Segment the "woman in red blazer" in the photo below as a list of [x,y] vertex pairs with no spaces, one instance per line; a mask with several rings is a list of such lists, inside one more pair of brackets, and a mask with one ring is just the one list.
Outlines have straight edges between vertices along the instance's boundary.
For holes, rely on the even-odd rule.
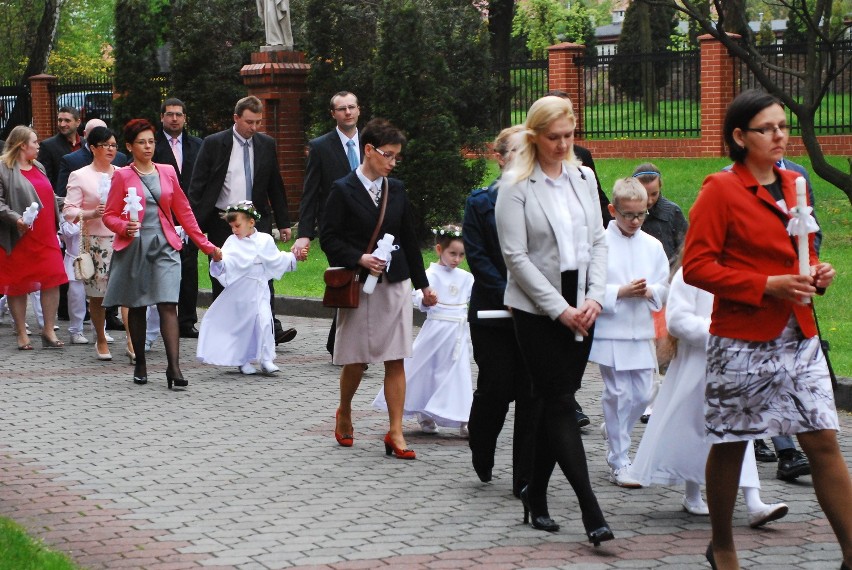
[[[147,305],[156,305],[160,316],[161,328],[168,364],[166,375],[168,387],[188,385],[179,368],[179,330],[176,307],[178,301],[181,272],[180,252],[182,240],[174,223],[175,218],[187,236],[203,251],[217,260],[221,260],[221,250],[210,242],[200,230],[173,167],[152,162],[155,143],[155,128],[145,119],[133,119],[125,126],[124,135],[127,147],[133,158],[131,165],[117,170],[114,174],[103,218],[104,225],[115,233],[113,256],[103,306],[129,306],[129,330],[135,354],[134,382],[141,385],[147,383],[146,356],[144,350]],[[126,197],[135,194],[141,198],[137,221],[132,221],[127,209]]]
[[733,169],[708,176],[692,209],[684,254],[684,277],[686,282],[715,294],[707,353],[705,401],[705,432],[713,444],[707,463],[707,494],[713,533],[706,557],[713,568],[739,568],[731,527],[732,515],[742,460],[747,440],[795,433],[811,464],[816,496],[839,540],[846,569],[852,564],[852,483],[836,437],[838,422],[829,374],[817,333],[811,305],[803,303],[829,286],[837,274],[831,264],[818,261],[810,234],[810,275],[798,275],[796,242],[788,234],[789,210],[796,205],[795,181],[797,173],[779,170],[774,164],[784,156],[789,133],[785,111],[776,97],[751,89],[737,96],[727,110],[723,134],[734,163]]

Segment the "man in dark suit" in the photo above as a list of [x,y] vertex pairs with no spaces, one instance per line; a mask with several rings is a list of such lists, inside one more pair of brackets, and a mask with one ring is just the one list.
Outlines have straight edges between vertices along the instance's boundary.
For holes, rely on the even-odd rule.
[[[297,239],[291,249],[292,253],[302,258],[307,256],[311,240],[317,237],[319,224],[324,206],[331,186],[334,181],[347,175],[360,164],[362,153],[357,125],[360,113],[357,97],[352,92],[342,91],[332,96],[330,103],[330,113],[336,124],[336,128],[321,136],[310,141],[302,196],[300,204],[300,213]],[[336,326],[333,320],[326,345],[329,353],[333,353]]]
[[77,130],[80,124],[80,111],[72,107],[61,107],[57,114],[57,126],[58,132],[53,136],[42,141],[39,148],[38,160],[43,166],[54,190],[56,193],[60,161],[63,156],[80,149],[82,142]]
[[[200,227],[214,244],[221,247],[232,233],[229,224],[221,218],[222,212],[230,205],[242,200],[251,200],[261,216],[255,227],[260,231],[272,234],[272,217],[274,216],[282,240],[290,240],[291,232],[286,196],[279,168],[274,139],[258,132],[263,116],[263,104],[257,97],[249,96],[237,101],[234,114],[234,127],[209,136],[203,141],[197,157],[190,186],[189,198]],[[296,335],[295,329],[283,330],[279,320],[275,319],[276,343],[291,341]],[[223,289],[218,281],[211,277],[214,300]],[[270,279],[271,302],[274,316],[274,288]]]
[[[155,135],[156,144],[153,159],[154,163],[170,164],[178,174],[181,188],[188,193],[196,160],[202,144],[202,139],[191,135],[185,131],[186,119],[186,106],[179,98],[169,98],[162,103],[160,115],[161,127]],[[180,336],[184,338],[198,338],[198,332],[195,326],[197,319],[196,309],[198,293],[198,249],[191,240],[185,240],[180,254],[182,266],[180,290],[178,304],[178,317]]]
[[[70,173],[91,164],[93,160],[93,155],[87,144],[85,139],[93,129],[99,126],[103,127],[107,127],[106,123],[100,119],[91,119],[86,124],[84,130],[84,135],[80,149],[65,155],[60,160],[57,181],[55,188],[55,194],[62,197],[66,196],[68,180]],[[117,167],[124,167],[128,162],[127,156],[121,152],[117,152],[111,163]]]

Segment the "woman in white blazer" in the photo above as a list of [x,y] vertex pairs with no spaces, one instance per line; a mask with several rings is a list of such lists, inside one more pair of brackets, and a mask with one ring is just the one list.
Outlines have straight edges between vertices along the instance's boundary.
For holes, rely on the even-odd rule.
[[504,173],[496,205],[496,219],[501,248],[509,272],[504,302],[512,311],[517,338],[531,375],[535,414],[535,449],[531,483],[521,491],[525,523],[530,512],[534,528],[553,532],[560,528],[548,515],[547,489],[551,472],[557,462],[576,493],[588,539],[595,545],[613,538],[591,486],[581,434],[575,418],[575,393],[580,387],[592,341],[594,323],[601,310],[606,279],[607,253],[594,172],[580,165],[573,155],[573,138],[576,122],[570,102],[550,95],[537,100],[529,110],[524,130],[518,134],[516,157]]

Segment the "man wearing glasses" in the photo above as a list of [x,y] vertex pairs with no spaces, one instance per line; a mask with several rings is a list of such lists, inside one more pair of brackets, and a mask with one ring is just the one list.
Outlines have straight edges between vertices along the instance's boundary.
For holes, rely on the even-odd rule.
[[[100,119],[90,119],[86,124],[84,130],[84,136],[80,149],[64,155],[60,160],[55,194],[62,197],[66,196],[68,180],[70,173],[91,164],[93,160],[93,155],[87,144],[85,139],[94,128],[99,127],[107,127],[106,123]],[[128,161],[126,155],[120,151],[117,151],[112,163],[115,167],[122,167],[127,165]]]
[[[172,165],[178,174],[181,187],[187,194],[196,160],[203,141],[185,131],[187,116],[184,102],[176,98],[169,98],[162,103],[160,111],[161,127],[155,135],[156,143],[152,162]],[[180,252],[182,267],[178,307],[179,335],[184,338],[198,338],[198,332],[195,326],[197,319],[196,307],[198,292],[198,249],[190,239],[184,239],[184,245]]]
[[[300,214],[298,230],[299,236],[290,251],[303,259],[308,253],[311,241],[318,236],[318,228],[323,208],[333,182],[347,175],[360,164],[363,152],[359,139],[358,122],[360,111],[357,98],[352,92],[342,91],[332,96],[330,103],[330,113],[337,126],[327,133],[310,141],[305,174],[303,192],[300,204]],[[333,354],[335,327],[334,321],[328,336],[327,350]]]

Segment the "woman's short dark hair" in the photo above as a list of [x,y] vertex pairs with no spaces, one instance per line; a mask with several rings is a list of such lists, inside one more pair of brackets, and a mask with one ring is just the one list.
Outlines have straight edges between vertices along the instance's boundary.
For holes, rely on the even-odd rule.
[[99,144],[106,142],[111,138],[115,137],[115,133],[110,129],[106,127],[94,127],[88,135],[86,139],[87,143],[90,148],[93,148]]
[[780,100],[767,92],[755,89],[751,89],[742,92],[732,101],[728,107],[725,117],[723,130],[724,140],[729,150],[729,157],[734,161],[740,163],[744,161],[747,155],[747,149],[736,143],[733,137],[733,132],[738,128],[742,130],[747,129],[752,118],[768,107],[775,105],[783,106]]
[[126,143],[131,144],[135,141],[138,135],[142,132],[149,130],[155,133],[156,131],[155,127],[146,119],[132,119],[124,126],[124,138]]
[[393,144],[405,145],[406,138],[402,131],[391,124],[388,120],[381,118],[374,118],[367,123],[359,136],[360,140],[364,145],[369,144],[376,148],[386,145]]

